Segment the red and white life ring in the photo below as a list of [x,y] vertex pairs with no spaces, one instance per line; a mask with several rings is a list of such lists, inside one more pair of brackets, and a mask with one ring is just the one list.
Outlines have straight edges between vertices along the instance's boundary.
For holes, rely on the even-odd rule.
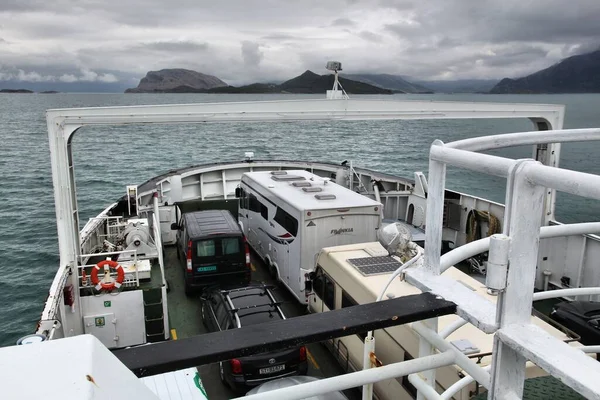
[[[102,290],[110,291],[115,288],[119,288],[124,280],[125,276],[124,272],[123,267],[116,262],[112,260],[104,260],[95,265],[91,272],[91,281],[95,286],[96,290]],[[99,281],[98,274],[101,269],[103,270],[106,265],[113,269],[117,272],[117,278],[108,284],[103,281]]]

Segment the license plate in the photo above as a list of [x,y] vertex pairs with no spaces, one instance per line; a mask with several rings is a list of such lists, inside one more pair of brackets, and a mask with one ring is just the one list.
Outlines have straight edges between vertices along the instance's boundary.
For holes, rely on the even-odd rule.
[[285,369],[285,364],[281,364],[281,365],[272,366],[272,367],[263,368],[259,369],[259,374],[269,374],[277,372],[284,371]]
[[216,271],[217,267],[218,266],[205,266],[203,267],[197,267],[197,272],[203,272]]

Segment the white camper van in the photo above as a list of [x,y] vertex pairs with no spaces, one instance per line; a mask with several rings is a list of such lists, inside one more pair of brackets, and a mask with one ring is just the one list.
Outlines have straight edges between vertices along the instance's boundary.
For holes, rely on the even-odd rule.
[[[313,292],[310,296],[309,312],[322,312],[374,302],[394,271],[403,264],[395,257],[389,257],[387,252],[380,243],[376,242],[324,248],[317,257],[317,266],[312,279]],[[374,331],[376,357],[385,365],[418,357],[419,341],[418,334],[411,329],[409,324]],[[447,337],[449,341],[482,366],[490,365],[493,346],[493,334],[487,334],[470,324],[466,324]],[[326,343],[342,366],[351,372],[362,369],[365,332],[332,340]],[[374,384],[374,395],[380,400],[406,400],[415,398],[416,390],[406,377],[381,381]],[[451,267],[442,274],[459,282],[495,303],[496,297],[488,295],[484,284],[455,268]],[[436,390],[441,393],[464,376],[464,372],[458,366],[448,366],[436,370]],[[418,289],[404,281],[396,278],[386,292],[388,296],[398,297],[422,293]],[[564,341],[571,341],[574,346],[580,345],[565,334],[537,317],[532,317],[534,323],[552,335]],[[468,400],[481,389],[472,383],[451,398],[458,400]],[[438,319],[438,328],[441,332],[460,317],[456,315],[446,315]],[[530,378],[546,374],[543,370],[529,362],[525,377]]]
[[301,303],[306,304],[308,300],[304,292],[304,285],[307,274],[314,269],[316,255],[324,247],[376,240],[377,231],[381,224],[381,204],[319,176],[303,170],[290,170],[286,171],[265,171],[244,173],[241,179],[241,186],[235,193],[240,197],[239,220],[249,243],[270,268],[272,273],[285,285]]

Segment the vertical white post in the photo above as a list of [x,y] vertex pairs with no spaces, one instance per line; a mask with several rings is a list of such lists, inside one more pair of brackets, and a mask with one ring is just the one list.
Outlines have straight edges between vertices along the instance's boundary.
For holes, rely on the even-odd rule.
[[[524,324],[530,321],[539,244],[540,229],[542,213],[544,209],[545,188],[528,182],[526,174],[528,165],[535,164],[535,161],[524,161],[516,166],[512,171],[514,175],[509,226],[509,234],[511,243],[509,255],[509,265],[507,285],[505,295],[498,299],[503,304],[499,305],[503,311],[503,316],[500,320],[500,329],[513,324]],[[496,335],[495,342],[495,356],[493,362],[491,389],[487,399],[509,399],[522,396],[525,373],[525,365],[526,359],[520,354],[502,343]]]
[[72,134],[79,126],[65,126],[59,117],[55,119],[48,115],[47,121],[54,194],[60,261],[61,268],[72,268],[75,273],[70,274],[67,280],[67,284],[72,284],[75,288],[75,298],[74,302],[76,313],[70,315],[62,313],[63,305],[61,309],[63,330],[66,337],[83,333],[82,316],[78,284],[77,263],[80,252],[79,228],[78,224],[77,203],[75,188],[74,167],[72,163],[72,156],[69,141]]
[[[443,218],[444,197],[445,187],[446,167],[445,163],[433,160],[430,157],[429,163],[428,190],[427,197],[426,226],[425,230],[426,236],[425,242],[424,265],[427,270],[436,276],[441,273],[440,265]],[[444,144],[439,140],[435,140],[431,146],[443,146]]]
[[[439,275],[441,272],[440,262],[443,222],[443,215],[445,184],[446,170],[446,164],[430,158],[429,163],[428,189],[427,196],[426,227],[426,234],[424,260],[424,266],[432,275]],[[435,354],[435,349],[425,338],[419,337],[419,357],[424,357],[430,355]],[[427,385],[435,389],[435,381],[436,377],[435,370],[422,371],[421,376]],[[438,331],[438,322],[437,318],[422,321],[424,325],[436,332]],[[417,397],[418,400],[423,400],[426,398],[424,393],[418,390]],[[431,146],[444,146],[443,142],[439,140],[435,140]]]
[[[375,339],[371,336],[367,336],[364,343],[363,366],[363,370],[370,369],[372,367],[371,362],[371,352],[373,352],[375,347]],[[362,386],[362,400],[371,400],[373,393],[373,383],[369,383]]]

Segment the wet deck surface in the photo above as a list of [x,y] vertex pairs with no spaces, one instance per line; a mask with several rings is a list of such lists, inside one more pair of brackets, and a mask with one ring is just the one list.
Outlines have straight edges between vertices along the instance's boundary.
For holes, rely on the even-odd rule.
[[[193,297],[187,297],[184,292],[184,283],[183,272],[176,255],[176,247],[166,247],[165,252],[165,273],[170,289],[168,296],[168,304],[170,319],[170,326],[175,332],[178,339],[208,333],[202,322],[200,310],[200,299]],[[308,345],[308,375],[319,377],[328,377],[345,373],[325,346],[319,343]],[[217,363],[197,367],[210,400],[229,399],[244,395],[233,392],[220,381]],[[282,308],[287,318],[305,314],[306,308],[299,304],[295,298],[282,286],[278,286],[274,293],[278,300],[284,301]],[[260,259],[253,253],[251,255],[253,268],[252,277],[252,282],[270,284],[274,283]],[[356,389],[343,392],[351,400],[360,400],[360,392]]]

